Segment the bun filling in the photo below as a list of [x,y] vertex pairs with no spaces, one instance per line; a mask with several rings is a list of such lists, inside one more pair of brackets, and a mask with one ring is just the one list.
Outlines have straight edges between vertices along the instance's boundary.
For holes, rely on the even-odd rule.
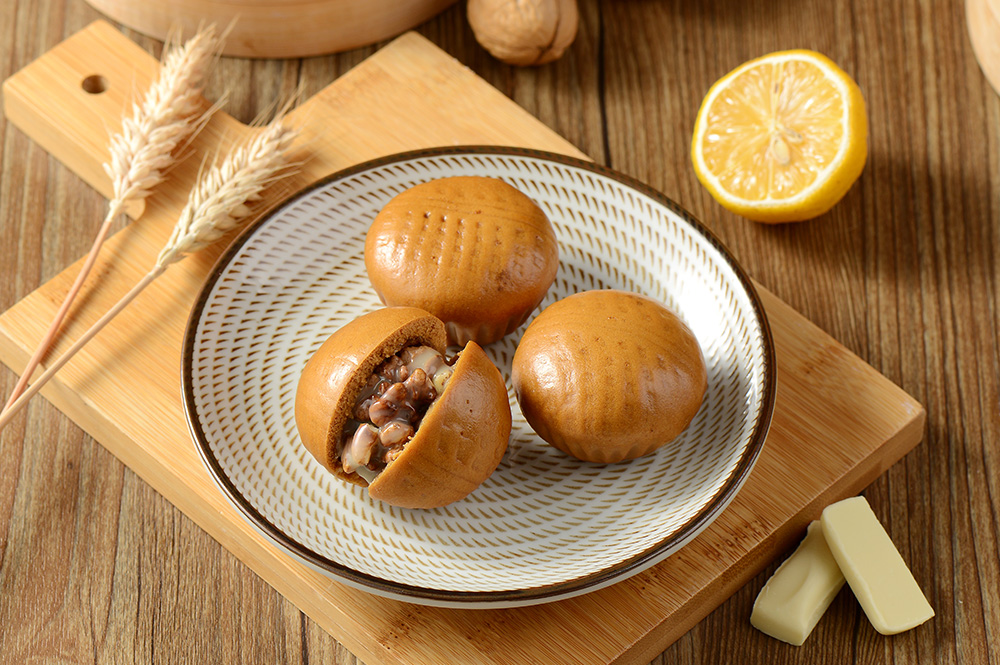
[[375,370],[356,400],[351,418],[344,428],[344,435],[338,446],[336,458],[346,474],[356,473],[370,483],[398,456],[414,435],[427,411],[443,391],[453,372],[455,358],[447,359],[433,347],[412,345],[406,347],[380,364]]

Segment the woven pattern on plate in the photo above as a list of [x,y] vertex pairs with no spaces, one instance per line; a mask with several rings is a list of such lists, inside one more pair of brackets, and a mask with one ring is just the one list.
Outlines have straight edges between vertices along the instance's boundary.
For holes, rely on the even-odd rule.
[[[605,571],[657,546],[684,528],[717,497],[747,448],[763,401],[765,335],[740,280],[715,246],[670,208],[614,179],[579,167],[525,155],[467,153],[418,156],[352,173],[321,185],[288,202],[254,230],[220,270],[195,325],[190,365],[191,403],[208,448],[224,474],[256,511],[288,538],[325,559],[374,578],[427,589],[463,592],[502,592],[562,583]],[[466,500],[432,511],[404,510],[371,500],[365,491],[337,480],[312,459],[298,440],[292,411],[298,375],[309,357],[335,328],[380,306],[365,273],[362,246],[371,220],[386,201],[406,188],[435,178],[468,174],[500,177],[535,200],[551,219],[561,245],[558,277],[541,306],[581,290],[615,288],[643,293],[662,301],[688,323],[701,344],[709,371],[705,402],[690,427],[674,442],[650,456],[610,466],[580,462],[546,445],[527,426],[510,389],[510,362],[523,328],[485,349],[507,378],[514,420],[509,448],[498,470]]]

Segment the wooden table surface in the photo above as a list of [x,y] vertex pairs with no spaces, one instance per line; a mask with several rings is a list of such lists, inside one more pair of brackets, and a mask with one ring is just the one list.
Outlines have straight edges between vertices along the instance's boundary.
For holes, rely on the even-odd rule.
[[[645,181],[686,206],[724,240],[751,275],[921,401],[929,411],[925,442],[864,492],[938,611],[931,623],[894,638],[876,634],[846,587],[803,648],[790,647],[756,632],[747,622],[753,600],[777,561],[652,662],[656,663],[953,663],[1000,663],[1000,278],[1000,100],[983,78],[971,51],[961,2],[784,0],[582,0],[580,34],[565,58],[538,70],[505,67],[474,42],[462,2],[419,29],[429,38],[598,161]],[[355,663],[354,657],[48,403],[39,398],[0,434],[0,662],[96,662]],[[746,59],[794,46],[828,54],[857,79],[866,97],[871,128],[869,162],[859,182],[829,214],[808,223],[770,228],[743,220],[721,209],[697,183],[687,155],[695,114],[710,83]],[[0,118],[0,311],[9,307],[85,252],[104,214],[104,200],[12,126]],[[246,122],[299,85],[308,97],[376,50],[369,47],[334,56],[284,61],[222,60],[205,95],[212,99],[229,90],[228,112]],[[0,78],[7,77],[100,15],[81,0],[0,1]],[[128,31],[141,46],[158,55],[162,44]],[[17,377],[1,368],[0,392],[9,393]]]

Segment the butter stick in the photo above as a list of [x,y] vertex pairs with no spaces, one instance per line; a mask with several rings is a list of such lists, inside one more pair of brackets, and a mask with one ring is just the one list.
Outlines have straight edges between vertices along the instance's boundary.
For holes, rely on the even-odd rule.
[[753,608],[750,621],[753,626],[770,636],[797,646],[802,644],[812,631],[843,585],[845,580],[825,540],[819,522],[815,521],[809,525],[806,536],[795,551],[775,572],[758,595]]
[[934,616],[934,612],[899,553],[864,497],[855,497],[827,506],[820,519],[824,535],[834,557],[874,628],[880,633],[890,635],[907,630],[923,623]]

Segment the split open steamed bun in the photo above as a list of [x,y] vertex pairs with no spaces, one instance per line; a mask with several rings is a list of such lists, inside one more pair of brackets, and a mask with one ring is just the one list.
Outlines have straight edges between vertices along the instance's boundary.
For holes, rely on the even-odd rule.
[[511,414],[506,386],[500,374],[479,345],[471,341],[454,359],[445,358],[446,336],[443,322],[425,311],[407,307],[389,307],[363,315],[334,332],[308,361],[298,384],[295,402],[295,420],[303,444],[322,465],[341,479],[367,488],[371,497],[394,505],[410,508],[431,508],[446,505],[467,496],[495,471],[506,449],[511,429]]

